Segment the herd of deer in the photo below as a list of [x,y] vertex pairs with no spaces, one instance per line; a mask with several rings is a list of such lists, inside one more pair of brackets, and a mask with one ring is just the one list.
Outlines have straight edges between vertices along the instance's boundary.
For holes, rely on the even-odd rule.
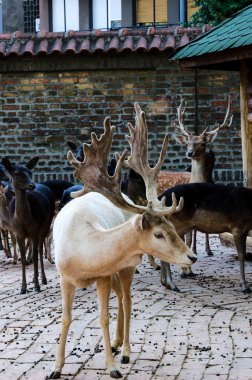
[[[178,120],[175,126],[178,131],[174,137],[179,143],[187,145],[187,155],[191,160],[192,168],[190,173],[160,172],[168,145],[168,135],[165,136],[158,161],[155,166],[150,166],[148,159],[148,133],[145,115],[138,103],[134,103],[135,115],[135,126],[128,122],[129,134],[126,138],[130,146],[130,153],[125,150],[121,155],[117,154],[112,166],[108,163],[115,127],[111,126],[109,116],[104,121],[104,132],[99,139],[95,133],[91,133],[91,144],[84,143],[81,149],[73,144],[67,155],[68,160],[75,170],[74,175],[85,186],[71,187],[69,183],[64,185],[51,181],[41,184],[35,184],[32,180],[32,170],[38,162],[37,157],[31,159],[26,165],[12,164],[8,158],[2,159],[2,164],[11,178],[11,185],[15,195],[8,195],[9,187],[0,186],[0,218],[2,235],[7,230],[11,232],[13,243],[17,241],[20,253],[22,266],[22,282],[21,293],[27,293],[26,273],[26,240],[32,245],[32,257],[34,268],[34,284],[36,291],[40,290],[38,271],[38,256],[41,264],[42,283],[47,284],[43,266],[43,245],[55,215],[55,201],[61,200],[61,209],[56,216],[53,223],[53,235],[56,266],[59,272],[62,297],[62,321],[61,334],[55,364],[52,372],[47,378],[54,379],[59,378],[64,364],[66,340],[71,320],[73,301],[76,287],[85,288],[96,281],[98,299],[100,308],[100,319],[105,345],[106,364],[111,377],[118,378],[122,376],[112,352],[121,347],[121,363],[128,363],[130,356],[129,334],[131,310],[131,285],[137,264],[139,264],[144,253],[161,260],[161,283],[173,290],[178,290],[172,278],[169,262],[180,266],[182,276],[193,276],[191,265],[196,261],[197,256],[182,239],[194,229],[206,233],[217,233],[228,232],[232,233],[240,262],[240,282],[243,293],[250,293],[251,289],[245,281],[244,262],[246,251],[246,237],[252,226],[252,190],[240,187],[234,187],[214,184],[211,177],[214,155],[208,146],[223,127],[231,125],[230,108],[231,100],[229,96],[227,110],[223,123],[209,133],[206,128],[200,135],[192,135],[184,125],[185,109],[181,103],[177,110]],[[109,331],[109,296],[113,288],[118,299],[118,313],[115,339],[111,343]],[[123,168],[129,169],[129,174],[126,182],[120,180]],[[62,201],[63,192],[68,201]],[[212,254],[208,244],[207,253]],[[69,202],[69,192],[73,199]]]

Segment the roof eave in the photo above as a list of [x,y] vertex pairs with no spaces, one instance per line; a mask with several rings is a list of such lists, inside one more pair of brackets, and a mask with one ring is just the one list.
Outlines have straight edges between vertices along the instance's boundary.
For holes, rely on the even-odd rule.
[[[222,51],[213,53],[206,54],[199,56],[190,57],[190,58],[177,59],[182,67],[187,68],[201,68],[212,69],[210,68],[219,69],[225,69],[230,70],[232,66],[235,70],[239,70],[239,63],[238,61],[246,59],[252,59],[252,45],[251,45],[233,49],[227,49],[226,51]],[[235,61],[238,64],[234,64]]]

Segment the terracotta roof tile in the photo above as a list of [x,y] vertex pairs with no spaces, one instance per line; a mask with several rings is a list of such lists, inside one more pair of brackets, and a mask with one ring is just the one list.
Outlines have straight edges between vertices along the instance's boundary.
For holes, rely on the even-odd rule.
[[90,50],[90,41],[89,39],[85,39],[81,42],[80,46],[79,51],[80,54],[81,52],[88,53]]
[[48,50],[48,40],[46,39],[41,39],[39,42],[37,50],[35,53],[36,54],[47,54]]
[[173,53],[175,49],[187,43],[203,33],[203,28],[189,28],[177,27],[157,28],[151,27],[147,29],[135,29],[123,28],[117,31],[105,31],[99,30],[75,32],[71,30],[66,32],[41,32],[37,34],[30,34],[18,32],[0,35],[0,57],[7,57],[13,55],[19,56],[28,55],[34,56],[42,54],[50,55],[53,54],[78,54],[82,53],[89,54],[103,53],[107,54],[112,53],[135,52],[141,51],[144,52],[165,52],[169,55]]
[[77,43],[76,39],[72,38],[67,42],[67,43],[65,47],[64,53],[75,53],[76,51]]

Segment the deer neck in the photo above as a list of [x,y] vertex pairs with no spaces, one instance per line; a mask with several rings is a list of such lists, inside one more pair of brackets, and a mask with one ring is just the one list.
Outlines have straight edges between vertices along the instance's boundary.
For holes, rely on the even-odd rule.
[[15,204],[15,217],[22,220],[24,223],[27,219],[28,220],[30,213],[30,209],[28,201],[27,196],[26,190],[18,189],[16,187],[15,192],[15,199],[16,197]]
[[206,182],[207,180],[207,176],[205,164],[205,157],[201,157],[198,159],[192,159],[191,162],[191,176],[190,181],[191,183],[198,182]]
[[8,226],[10,221],[10,216],[8,207],[6,205],[0,204],[0,214],[1,224],[4,226]]
[[[135,231],[130,220],[119,226],[106,230],[100,230],[91,225],[88,235],[91,231],[92,241],[96,242],[91,244],[92,248],[90,251],[91,257],[86,257],[84,267],[86,272],[87,268],[90,275],[93,272],[100,276],[105,276],[129,266],[135,266],[140,262],[143,253],[136,243],[139,239],[138,235]],[[104,254],[104,250],[100,247],[106,247],[106,254]],[[96,244],[97,249],[93,250]]]

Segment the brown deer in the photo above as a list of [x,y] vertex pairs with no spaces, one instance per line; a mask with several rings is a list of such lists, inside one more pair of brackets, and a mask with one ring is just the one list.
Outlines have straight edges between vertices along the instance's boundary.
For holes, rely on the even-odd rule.
[[10,228],[14,231],[20,251],[22,267],[22,279],[21,294],[27,293],[26,270],[26,238],[32,242],[32,252],[34,271],[34,287],[36,291],[40,291],[40,287],[38,277],[38,251],[40,256],[42,283],[45,284],[47,283],[43,262],[43,246],[44,240],[48,233],[55,209],[54,201],[41,192],[35,190],[35,184],[32,180],[32,174],[31,170],[35,167],[40,157],[33,157],[26,165],[12,164],[8,158],[3,158],[2,163],[6,168],[12,179],[12,184],[15,192],[15,196],[10,203]]
[[[213,183],[212,174],[214,163],[214,154],[212,150],[208,152],[209,144],[213,142],[219,131],[225,127],[231,127],[233,116],[230,117],[231,101],[231,97],[229,94],[226,114],[223,123],[212,131],[208,132],[208,127],[201,134],[197,135],[192,134],[184,125],[185,108],[183,106],[183,98],[177,110],[178,119],[175,123],[175,126],[179,132],[174,134],[174,138],[181,144],[187,146],[187,157],[191,159],[191,166],[190,183],[201,183],[205,182],[209,183]],[[210,257],[212,254],[209,243],[209,237],[206,233],[206,252]],[[193,250],[197,254],[196,245],[196,231],[194,231]],[[188,245],[191,245],[191,233],[187,234],[187,238],[189,237]]]
[[[196,260],[196,256],[178,236],[169,219],[174,212],[180,212],[183,206],[183,199],[180,200],[178,206],[175,200],[169,208],[164,206],[164,200],[158,201],[156,186],[156,178],[163,161],[168,140],[166,135],[158,162],[152,169],[147,162],[147,127],[144,113],[136,102],[135,106],[136,116],[136,126],[128,125],[130,132],[128,139],[131,147],[131,155],[126,160],[127,150],[118,158],[114,176],[109,176],[107,170],[108,159],[111,146],[114,127],[110,125],[110,119],[106,118],[104,122],[104,134],[99,138],[92,132],[92,144],[83,144],[85,157],[83,162],[78,161],[70,150],[68,154],[68,160],[75,169],[75,176],[85,184],[84,188],[74,194],[75,199],[70,202],[60,211],[55,220],[53,229],[56,265],[59,270],[63,304],[61,337],[53,370],[48,378],[54,379],[59,378],[64,364],[65,348],[68,331],[71,321],[73,299],[76,287],[85,287],[96,282],[98,298],[100,307],[100,323],[102,328],[105,345],[106,364],[112,378],[118,378],[123,377],[111,352],[121,346],[121,363],[128,363],[130,355],[129,333],[131,312],[131,293],[130,289],[136,266],[141,260],[143,253],[147,252],[162,260],[184,265],[189,265]],[[129,167],[140,172],[145,182],[148,206],[136,206],[126,195],[122,195],[120,188],[121,176],[121,170],[124,163]],[[109,299],[112,287],[118,298],[118,311],[116,336],[111,345],[109,330]]]
[[3,237],[4,249],[6,253],[7,257],[11,258],[12,254],[9,247],[8,240],[8,235],[10,235],[13,251],[13,261],[16,265],[18,258],[16,243],[16,239],[14,234],[12,230],[11,231],[10,213],[9,208],[8,195],[7,194],[9,190],[8,186],[7,184],[4,188],[1,184],[0,187],[0,223],[1,233]]

